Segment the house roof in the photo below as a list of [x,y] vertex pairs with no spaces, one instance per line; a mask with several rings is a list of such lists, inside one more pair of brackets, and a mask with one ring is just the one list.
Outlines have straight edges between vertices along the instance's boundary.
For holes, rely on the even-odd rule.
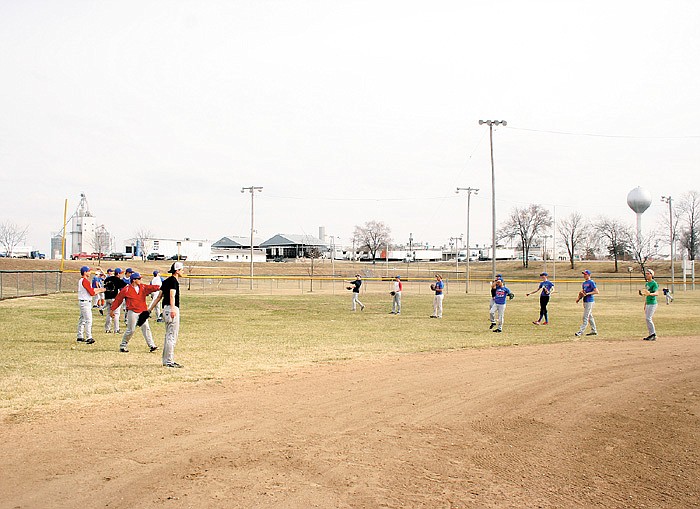
[[291,246],[303,245],[308,246],[312,246],[327,247],[326,243],[315,237],[310,235],[288,234],[282,234],[280,233],[267,240],[260,244],[260,247]]
[[[233,248],[250,247],[250,237],[236,236],[227,236],[220,239],[212,244],[212,248]],[[254,237],[253,240],[254,246],[260,246],[261,239]]]

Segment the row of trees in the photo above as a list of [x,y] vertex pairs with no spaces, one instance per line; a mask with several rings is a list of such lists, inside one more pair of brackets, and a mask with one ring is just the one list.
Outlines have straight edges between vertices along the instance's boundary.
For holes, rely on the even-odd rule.
[[[580,212],[574,212],[557,223],[555,233],[566,248],[572,270],[575,266],[576,257],[592,258],[602,251],[613,261],[617,273],[619,259],[630,258],[642,266],[655,254],[659,245],[670,245],[672,235],[674,243],[680,242],[681,248],[687,252],[689,259],[694,260],[700,248],[700,193],[691,190],[672,206],[671,216],[666,215],[655,230],[650,234],[639,237],[630,225],[619,220],[602,216],[592,221],[586,220]],[[550,212],[541,205],[532,204],[523,208],[514,207],[505,223],[498,231],[498,240],[516,241],[522,249],[523,256],[522,261],[524,267],[528,267],[530,249],[540,240],[553,225],[553,221]]]
[[[619,260],[631,259],[640,264],[643,270],[646,262],[655,254],[659,246],[669,246],[671,241],[671,226],[673,226],[673,242],[678,243],[688,254],[689,259],[694,260],[700,249],[700,192],[690,191],[672,204],[671,218],[667,213],[653,232],[638,238],[631,225],[618,219],[601,216],[593,220],[588,220],[577,211],[558,221],[555,231],[556,240],[565,246],[572,270],[577,258],[595,258],[601,252],[614,261],[615,272],[619,271]],[[524,267],[528,267],[531,249],[539,244],[553,225],[551,212],[541,205],[532,204],[524,208],[515,207],[497,233],[498,241],[515,241],[522,250],[522,262]],[[352,240],[356,249],[367,252],[372,260],[376,260],[377,252],[391,243],[391,229],[382,222],[370,221],[354,229]]]

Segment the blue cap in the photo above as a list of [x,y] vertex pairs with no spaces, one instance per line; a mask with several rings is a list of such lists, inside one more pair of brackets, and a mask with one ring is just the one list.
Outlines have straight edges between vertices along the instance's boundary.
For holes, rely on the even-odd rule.
[[80,271],[81,275],[82,275],[90,271],[91,270],[90,267],[86,266],[82,266],[80,269]]
[[125,272],[128,273],[132,273],[134,272],[132,268],[127,268]]
[[540,274],[540,276],[544,276],[548,277],[548,273],[546,272],[544,272]]
[[121,274],[122,273],[122,269],[118,267],[114,270],[115,275]]
[[582,271],[582,274],[591,275],[591,272],[589,270],[586,270]]
[[496,274],[496,279],[501,279],[504,277],[500,274]]
[[396,275],[395,278],[395,279],[399,279],[402,277],[400,275]]
[[154,270],[153,272],[153,276],[157,276],[159,273],[159,271],[158,270]]
[[141,275],[137,272],[133,272],[130,278],[131,283],[132,282],[137,279],[141,279]]

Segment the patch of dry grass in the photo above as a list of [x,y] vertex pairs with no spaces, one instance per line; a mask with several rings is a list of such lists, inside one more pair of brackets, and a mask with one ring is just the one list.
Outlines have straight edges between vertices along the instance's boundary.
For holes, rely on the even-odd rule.
[[[488,328],[488,294],[450,293],[445,299],[445,311],[443,320],[430,319],[432,297],[428,294],[405,293],[401,316],[390,315],[391,301],[386,291],[362,294],[367,309],[351,313],[349,291],[332,295],[315,293],[275,296],[251,295],[214,295],[183,291],[183,310],[180,339],[176,349],[176,358],[186,369],[174,370],[161,367],[161,352],[149,353],[140,331],[131,339],[129,354],[118,353],[121,336],[103,333],[103,319],[96,311],[93,332],[97,344],[75,343],[78,308],[75,295],[68,294],[0,301],[0,413],[12,413],[61,402],[77,402],[106,395],[176,384],[215,379],[226,379],[320,363],[414,352],[569,341],[580,324],[581,307],[573,304],[573,295],[559,294],[550,302],[551,326],[537,327],[530,323],[538,316],[538,297],[524,298],[525,287],[516,288],[517,298],[508,304],[504,334],[492,334]],[[622,286],[619,292],[606,291],[596,306],[595,313],[601,333],[595,340],[638,339],[646,335],[641,299]],[[679,292],[673,305],[660,304],[656,319],[659,337],[697,334],[700,324],[698,292]],[[151,322],[157,345],[162,345],[164,324]]]

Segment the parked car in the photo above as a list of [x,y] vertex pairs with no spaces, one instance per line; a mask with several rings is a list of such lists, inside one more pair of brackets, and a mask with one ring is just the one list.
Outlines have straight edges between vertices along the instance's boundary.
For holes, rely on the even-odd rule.
[[92,259],[92,255],[84,252],[79,252],[81,253],[75,253],[71,255],[71,260],[79,260],[84,259],[88,260]]
[[30,258],[35,259],[45,259],[45,254],[38,251],[32,251],[30,254]]
[[186,261],[187,257],[186,255],[179,255],[179,257],[176,253],[176,255],[174,255],[167,259],[172,260]]
[[153,252],[149,254],[148,253],[147,260],[155,261],[153,260],[165,260],[165,255],[160,254],[160,253]]

